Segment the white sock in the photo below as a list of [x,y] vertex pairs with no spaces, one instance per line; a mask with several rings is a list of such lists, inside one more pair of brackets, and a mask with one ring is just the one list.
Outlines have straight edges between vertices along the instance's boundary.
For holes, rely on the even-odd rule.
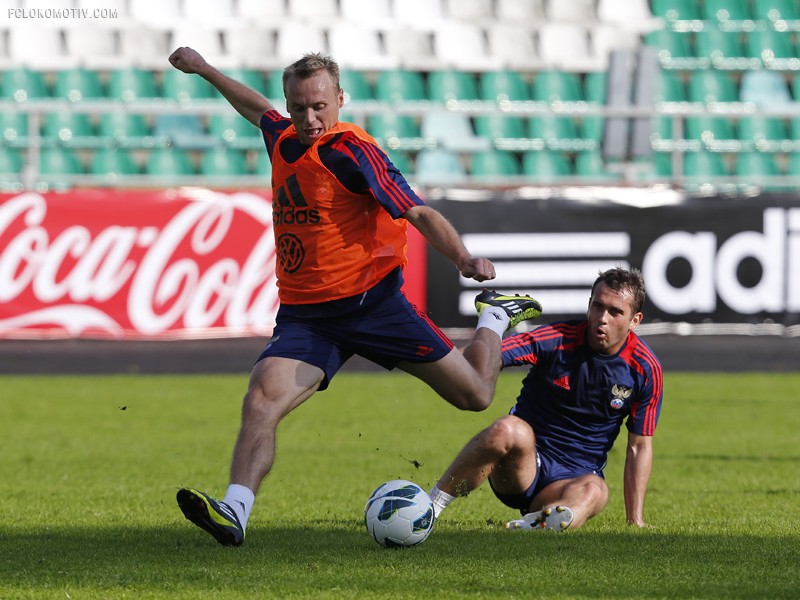
[[255,500],[255,494],[248,488],[238,484],[230,484],[222,501],[229,506],[236,514],[243,529],[245,529]]
[[433,502],[434,512],[434,518],[437,518],[446,507],[451,502],[455,499],[455,497],[439,489],[437,484],[433,487],[428,494]]
[[490,306],[484,309],[479,316],[476,329],[482,328],[487,328],[495,332],[502,338],[510,323],[510,318],[502,308]]

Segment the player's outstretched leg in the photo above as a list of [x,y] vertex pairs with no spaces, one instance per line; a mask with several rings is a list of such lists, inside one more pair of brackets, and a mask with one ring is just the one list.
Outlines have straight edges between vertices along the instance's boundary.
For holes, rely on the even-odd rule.
[[563,506],[551,507],[524,515],[522,519],[513,520],[505,524],[505,528],[513,531],[522,530],[533,530],[537,529],[562,531],[568,528],[573,520],[573,512],[569,507]]
[[508,316],[510,320],[508,328],[514,327],[521,322],[527,320],[536,318],[540,316],[542,311],[542,307],[539,301],[530,296],[524,295],[504,295],[492,290],[485,289],[475,298],[475,306],[479,315],[488,307],[497,307],[503,310]]
[[189,488],[182,488],[177,493],[177,502],[186,519],[208,532],[221,544],[227,546],[239,546],[244,542],[245,532],[233,510],[225,502],[217,501],[200,491]]

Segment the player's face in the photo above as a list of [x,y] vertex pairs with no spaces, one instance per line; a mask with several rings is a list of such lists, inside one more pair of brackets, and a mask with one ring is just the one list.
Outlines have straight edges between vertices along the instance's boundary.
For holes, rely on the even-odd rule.
[[321,136],[338,122],[339,110],[343,104],[343,91],[338,89],[331,77],[325,70],[320,70],[307,79],[291,77],[287,80],[285,92],[288,111],[292,122],[294,124],[301,142],[307,145],[311,145]]
[[601,282],[597,285],[591,298],[587,315],[588,321],[587,333],[589,346],[596,352],[611,355],[619,351],[627,338],[628,333],[638,325],[642,318],[642,313],[633,311],[634,296],[628,289],[618,292],[610,289],[606,284]]

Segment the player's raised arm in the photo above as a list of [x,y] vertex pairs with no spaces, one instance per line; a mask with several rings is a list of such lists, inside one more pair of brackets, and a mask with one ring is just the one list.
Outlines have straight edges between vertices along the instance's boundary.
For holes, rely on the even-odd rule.
[[488,259],[472,257],[464,245],[458,233],[449,221],[436,210],[428,206],[415,206],[406,211],[402,216],[418,229],[430,244],[454,263],[464,277],[468,277],[480,282],[492,279],[496,277],[494,265]]
[[196,51],[188,47],[180,47],[170,55],[169,62],[177,69],[186,73],[199,75],[211,83],[242,116],[255,125],[259,126],[261,116],[265,111],[273,108],[272,104],[260,93],[229,77],[211,65]]

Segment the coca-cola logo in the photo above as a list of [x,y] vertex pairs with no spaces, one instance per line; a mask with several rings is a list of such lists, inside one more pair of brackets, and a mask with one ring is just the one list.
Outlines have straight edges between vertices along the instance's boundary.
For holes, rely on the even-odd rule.
[[202,190],[175,192],[112,192],[92,190],[45,196],[33,193],[0,197],[0,336],[36,334],[89,335],[148,337],[168,335],[213,335],[217,332],[267,333],[273,326],[278,303],[275,276],[275,251],[269,199],[252,193],[227,194]]

